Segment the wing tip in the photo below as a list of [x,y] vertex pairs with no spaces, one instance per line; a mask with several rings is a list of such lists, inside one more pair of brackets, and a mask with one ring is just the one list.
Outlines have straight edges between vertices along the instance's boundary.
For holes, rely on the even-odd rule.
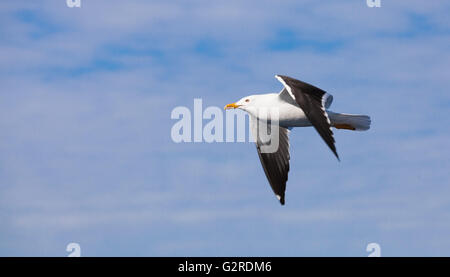
[[284,79],[287,78],[292,78],[286,75],[276,74],[273,76],[280,81],[283,81],[284,83]]
[[337,152],[338,151],[333,151],[334,154],[339,162],[341,161],[339,156]]
[[281,195],[276,195],[276,196],[280,202],[281,205],[285,205],[285,199],[284,195],[280,196]]

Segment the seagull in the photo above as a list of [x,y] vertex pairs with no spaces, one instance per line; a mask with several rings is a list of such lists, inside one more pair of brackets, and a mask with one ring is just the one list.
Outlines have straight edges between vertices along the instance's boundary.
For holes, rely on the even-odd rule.
[[[223,109],[240,109],[249,113],[251,132],[255,141],[258,155],[267,178],[273,191],[281,204],[285,205],[285,192],[290,164],[289,141],[289,133],[292,128],[313,126],[339,161],[340,160],[337,152],[332,128],[356,131],[364,131],[370,128],[371,120],[369,116],[352,114],[336,113],[328,110],[333,100],[333,96],[323,90],[305,82],[284,75],[274,75],[283,85],[281,92],[246,96],[234,103],[226,105]],[[262,113],[262,109],[275,109],[277,117],[271,118],[268,112]],[[276,141],[276,149],[269,151],[265,149],[272,141]],[[268,136],[263,136],[262,127],[266,128]]]

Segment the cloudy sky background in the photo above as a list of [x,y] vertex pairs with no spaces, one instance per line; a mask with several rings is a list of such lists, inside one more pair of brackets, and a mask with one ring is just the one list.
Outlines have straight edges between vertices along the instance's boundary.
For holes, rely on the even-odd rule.
[[[450,159],[449,140],[450,78],[450,1],[382,1],[382,8],[368,8],[365,0],[333,1],[147,1],[82,0],[82,8],[68,8],[64,0],[31,1],[1,1],[0,13],[0,256],[67,256],[65,249],[69,242],[80,243],[82,256],[367,256],[366,247],[369,242],[379,242],[382,256],[450,256]],[[341,158],[340,164],[311,127],[291,132],[291,169],[287,187],[286,206],[279,205],[266,180],[253,145],[249,143],[173,143],[170,136],[171,127],[177,121],[170,118],[171,111],[178,106],[193,108],[193,98],[203,98],[203,106],[223,106],[248,94],[277,92],[281,87],[274,74],[289,75],[314,84],[335,95],[332,111],[369,114],[372,118],[372,129],[367,132],[335,131],[337,148]]]

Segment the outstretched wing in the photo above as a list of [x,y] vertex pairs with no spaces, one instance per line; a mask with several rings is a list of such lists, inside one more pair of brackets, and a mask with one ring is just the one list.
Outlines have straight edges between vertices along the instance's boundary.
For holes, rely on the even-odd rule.
[[[288,179],[289,165],[290,156],[289,151],[289,130],[285,128],[277,126],[278,132],[270,132],[270,141],[261,138],[260,131],[261,124],[267,124],[267,128],[269,131],[273,131],[272,126],[251,116],[251,126],[252,134],[256,144],[258,155],[267,178],[273,191],[282,205],[285,203],[285,197],[286,183]],[[278,143],[276,151],[270,153],[265,151],[264,147],[273,141],[275,135],[278,135]]]
[[335,145],[335,142],[331,128],[331,123],[325,108],[331,104],[332,100],[332,96],[324,91],[307,83],[295,79],[287,76],[279,75],[274,76],[282,83],[290,95],[297,103],[304,112],[308,119],[338,159],[339,159]]

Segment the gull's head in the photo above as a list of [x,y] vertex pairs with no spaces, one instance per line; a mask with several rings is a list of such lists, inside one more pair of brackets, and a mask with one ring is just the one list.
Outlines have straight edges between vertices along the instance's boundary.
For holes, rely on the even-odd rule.
[[238,108],[243,110],[247,110],[248,107],[253,107],[255,103],[255,97],[253,96],[247,96],[240,99],[240,100],[234,103],[228,104],[224,107],[225,110],[230,109],[234,109]]

